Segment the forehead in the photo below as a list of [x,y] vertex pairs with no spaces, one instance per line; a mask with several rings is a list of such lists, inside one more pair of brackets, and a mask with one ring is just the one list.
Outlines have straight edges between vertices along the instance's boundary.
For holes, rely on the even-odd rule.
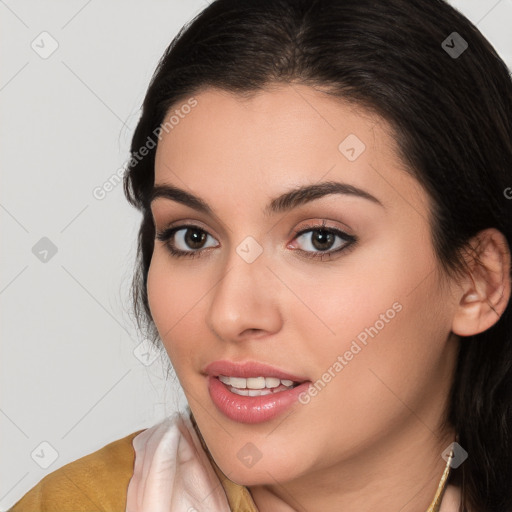
[[[293,161],[297,155],[304,157],[310,154],[317,160],[321,153],[326,158],[338,158],[340,151],[339,144],[349,135],[359,139],[364,146],[375,146],[379,144],[385,148],[393,145],[393,139],[387,132],[388,127],[383,119],[357,106],[307,86],[286,84],[275,86],[270,89],[253,93],[248,97],[213,88],[207,89],[194,96],[195,107],[189,109],[190,97],[172,106],[165,119],[173,119],[168,132],[162,132],[163,138],[158,147],[157,153],[178,158],[185,156],[189,159],[200,158],[202,153],[180,153],[180,148],[200,148],[219,159],[222,155],[227,160],[242,156],[245,160],[265,162]],[[222,147],[222,154],[215,150]]]
[[186,187],[210,196],[231,194],[250,197],[263,190],[267,195],[276,195],[282,188],[327,180],[343,181],[365,189],[376,196],[390,194],[389,185],[407,194],[407,187],[414,186],[397,153],[392,131],[384,119],[352,103],[339,99],[307,86],[286,84],[245,97],[211,87],[172,106],[163,123],[173,115],[172,129],[162,132],[162,137],[158,145],[155,164],[155,184],[168,183]]

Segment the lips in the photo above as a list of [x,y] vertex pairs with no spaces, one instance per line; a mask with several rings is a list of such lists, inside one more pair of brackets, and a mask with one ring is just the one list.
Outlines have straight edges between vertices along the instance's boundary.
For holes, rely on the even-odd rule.
[[[217,361],[207,366],[204,371],[208,376],[208,390],[213,403],[224,416],[236,422],[253,424],[268,421],[278,416],[298,401],[299,395],[309,387],[310,381],[302,377],[262,363],[250,362],[238,364],[227,361]],[[261,388],[262,379],[270,384],[269,388]],[[251,387],[246,390],[240,388],[244,381]],[[279,381],[280,385],[273,387],[275,381]],[[258,390],[250,389],[259,386]],[[289,386],[282,385],[283,381]]]

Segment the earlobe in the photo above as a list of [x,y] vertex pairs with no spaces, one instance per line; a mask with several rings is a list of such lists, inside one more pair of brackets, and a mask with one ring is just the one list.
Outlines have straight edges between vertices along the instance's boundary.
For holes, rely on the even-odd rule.
[[470,242],[471,250],[468,263],[469,272],[460,284],[460,300],[452,324],[452,331],[459,336],[469,336],[481,333],[494,325],[499,319],[505,310],[510,299],[511,289],[511,255],[507,240],[501,232],[494,228],[489,228],[478,233]]

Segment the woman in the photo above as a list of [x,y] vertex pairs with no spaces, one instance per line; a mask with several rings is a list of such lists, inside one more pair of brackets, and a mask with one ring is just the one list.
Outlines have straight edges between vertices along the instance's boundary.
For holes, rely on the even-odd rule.
[[506,512],[512,510],[512,406],[511,271],[512,207],[512,85],[507,68],[483,35],[465,18],[442,0],[216,0],[183,29],[166,51],[151,82],[133,139],[125,183],[126,198],[143,213],[133,296],[142,327],[165,347],[188,400],[190,416],[175,416],[144,431],[138,431],[52,473],[20,500],[11,510],[242,511],[437,511]]

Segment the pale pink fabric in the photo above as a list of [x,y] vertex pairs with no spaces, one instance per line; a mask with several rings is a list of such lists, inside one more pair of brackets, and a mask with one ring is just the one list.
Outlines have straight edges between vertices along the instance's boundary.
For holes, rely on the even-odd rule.
[[459,488],[448,484],[444,492],[440,507],[439,512],[458,512],[461,501],[461,493]]
[[126,512],[230,512],[230,508],[223,488],[202,446],[189,418],[183,415],[176,414],[139,434],[133,440],[135,455],[134,472],[128,487]]

